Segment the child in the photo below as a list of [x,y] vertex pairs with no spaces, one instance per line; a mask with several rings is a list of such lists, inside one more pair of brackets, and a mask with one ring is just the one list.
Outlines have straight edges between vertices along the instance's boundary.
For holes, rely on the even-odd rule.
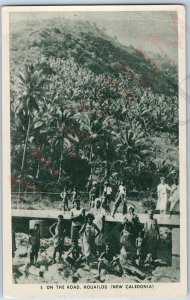
[[64,246],[64,235],[66,230],[65,227],[63,219],[63,215],[59,215],[57,219],[57,222],[50,226],[49,230],[51,234],[54,239],[54,248],[53,259],[53,263],[56,263],[56,257],[57,251],[59,254],[59,262],[61,262],[62,255]]
[[98,191],[98,187],[97,182],[93,182],[92,185],[92,186],[89,193],[89,197],[90,207],[94,207],[94,201],[97,197],[98,199],[99,194]]
[[131,224],[127,221],[125,221],[123,225],[124,227],[120,234],[120,241],[122,245],[129,249],[130,249],[131,243],[130,225]]
[[64,188],[63,193],[62,191],[60,195],[62,199],[63,209],[65,213],[66,210],[69,211],[68,200],[68,192],[66,188]]
[[110,272],[116,271],[116,266],[117,268],[118,266],[120,275],[124,274],[123,273],[122,266],[121,266],[119,257],[116,257],[116,256],[112,250],[111,251],[110,243],[106,243],[106,248],[104,252],[101,255],[99,259],[98,268],[98,274],[99,274],[97,278],[100,282],[101,280],[101,272],[102,268],[106,269],[109,273]]
[[120,236],[120,243],[123,248],[124,246],[124,248],[126,252],[126,256],[130,258],[132,249],[132,237],[130,231],[130,223],[127,221],[125,221],[123,230],[121,231]]
[[81,248],[75,240],[72,245],[72,246],[67,254],[66,260],[69,264],[73,271],[75,271],[80,265],[83,261],[83,255],[81,249]]
[[72,195],[72,204],[74,208],[74,204],[77,197],[77,193],[76,188],[73,188]]
[[144,251],[145,253],[144,240],[143,233],[141,230],[139,233],[139,237],[137,238],[135,243],[137,251],[136,253],[137,257],[137,261],[136,259],[138,266],[142,267],[144,259]]
[[28,240],[28,245],[26,245],[31,247],[29,248],[30,254],[30,264],[32,265],[36,265],[37,261],[40,244],[40,240],[39,233],[37,235],[34,229],[30,229],[29,239]]

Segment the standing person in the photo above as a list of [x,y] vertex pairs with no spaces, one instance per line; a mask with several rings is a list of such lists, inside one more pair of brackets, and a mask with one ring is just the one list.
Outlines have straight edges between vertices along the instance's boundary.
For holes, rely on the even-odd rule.
[[89,197],[90,207],[93,207],[94,205],[94,201],[97,197],[98,199],[99,193],[99,189],[97,183],[98,182],[94,182],[93,181],[92,186],[89,193]]
[[35,238],[34,229],[30,229],[29,231],[29,235],[27,245],[27,249],[29,250],[30,264],[33,265],[34,263],[35,247]]
[[115,204],[114,207],[113,214],[112,212],[112,216],[113,218],[120,204],[122,203],[123,207],[123,214],[124,216],[127,212],[127,208],[126,195],[126,188],[123,183],[123,181],[121,181],[119,185],[118,191]]
[[136,259],[138,266],[142,267],[143,266],[143,262],[145,257],[145,244],[144,240],[143,233],[142,231],[139,231],[139,235],[136,239],[135,243],[136,249],[136,253],[137,261]]
[[107,211],[110,213],[110,207],[112,195],[112,189],[109,183],[107,182],[106,181],[103,192],[105,198],[103,206],[106,210]]
[[61,215],[59,215],[57,219],[57,222],[50,226],[49,230],[51,234],[54,239],[54,248],[53,259],[53,263],[56,263],[56,257],[57,251],[59,254],[59,262],[61,262],[62,255],[64,246],[64,236],[66,229],[65,231],[65,226],[63,220],[63,216]]
[[165,183],[165,178],[163,177],[161,177],[160,180],[161,181],[159,185],[157,186],[157,190],[158,200],[156,210],[159,210],[161,214],[162,213],[166,213],[167,208],[168,196],[167,192],[171,190],[171,189],[168,184]]
[[62,199],[63,209],[65,213],[66,210],[69,211],[68,200],[69,193],[68,192],[66,188],[64,188],[63,192],[60,193],[60,195]]
[[80,233],[82,236],[83,245],[83,249],[86,260],[86,264],[88,267],[90,263],[90,259],[92,256],[96,256],[96,251],[95,240],[100,233],[100,231],[96,224],[93,223],[94,217],[90,212],[86,217],[86,221],[84,225],[82,227],[80,231]]
[[85,211],[84,209],[80,207],[80,202],[79,200],[75,200],[74,204],[74,208],[70,210],[71,216],[71,221],[72,219],[71,228],[71,243],[76,242],[78,243],[79,236],[79,232],[84,222],[85,216]]
[[179,212],[179,187],[177,179],[174,179],[174,182],[171,187],[171,192],[169,200],[170,204],[170,210],[169,208],[170,214],[170,219],[171,217],[172,212]]
[[72,198],[71,199],[73,207],[74,207],[74,204],[77,198],[77,192],[75,187],[74,186],[72,193]]
[[132,242],[133,246],[135,246],[135,242],[137,237],[138,237],[139,231],[143,229],[143,225],[140,223],[138,215],[135,212],[135,208],[132,204],[131,206],[129,206],[128,212],[125,217],[126,219],[127,217],[127,219],[130,224],[130,231],[132,238]]
[[39,242],[40,242],[40,225],[39,224],[35,224],[34,226],[34,230]]
[[91,208],[90,213],[94,215],[94,219],[93,223],[99,228],[100,232],[100,233],[95,240],[95,242],[98,252],[98,254],[100,254],[102,250],[103,242],[103,237],[105,225],[105,220],[106,212],[104,208],[102,208],[101,204],[101,200],[100,198],[96,198],[94,208]]
[[92,182],[92,187],[90,189],[89,193],[89,197],[90,207],[93,207],[95,198],[96,190],[96,182]]
[[40,232],[40,226],[39,224],[35,224],[34,226],[34,230],[36,241],[36,247],[35,260],[36,262],[34,263],[37,263],[38,254],[40,249],[40,237],[41,239]]
[[152,257],[152,259],[156,259],[157,257],[158,246],[159,238],[159,227],[157,221],[158,220],[154,218],[154,214],[153,210],[149,210],[148,215],[149,217],[147,221],[145,222],[144,227],[144,232],[146,251],[146,255]]
[[40,237],[38,232],[36,232],[36,229],[30,229],[28,241],[27,248],[29,248],[30,258],[30,264],[32,265],[36,265],[37,261],[38,255],[40,244]]
[[12,231],[12,258],[14,258],[15,254],[16,249],[17,251],[16,244],[16,235],[14,231]]
[[98,268],[98,276],[97,278],[100,282],[101,280],[101,271],[103,268],[110,272],[116,271],[116,268],[120,269],[119,270],[120,275],[124,274],[123,273],[123,272],[119,257],[118,258],[114,252],[113,252],[111,248],[111,244],[109,243],[106,244],[106,248],[105,250],[101,255],[99,259]]
[[131,257],[132,245],[132,239],[130,231],[130,223],[126,220],[123,225],[124,227],[120,234],[120,241],[121,247],[123,247],[125,251],[126,255],[126,256],[130,258]]

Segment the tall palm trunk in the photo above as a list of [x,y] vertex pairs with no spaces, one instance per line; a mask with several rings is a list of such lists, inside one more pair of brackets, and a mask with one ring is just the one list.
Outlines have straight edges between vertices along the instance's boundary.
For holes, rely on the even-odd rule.
[[20,198],[21,188],[22,178],[24,166],[26,157],[26,153],[28,142],[30,129],[31,121],[31,117],[29,112],[28,119],[28,124],[26,136],[25,141],[24,149],[22,159],[21,168],[20,173],[21,171],[21,180],[19,180],[19,188],[18,201],[19,203]]
[[62,174],[62,169],[63,155],[63,151],[64,139],[63,120],[64,120],[63,115],[63,107],[61,107],[61,148],[60,157],[60,161],[58,175],[58,182],[62,181],[61,180]]
[[28,120],[28,124],[26,136],[25,141],[24,149],[22,159],[21,170],[21,174],[22,174],[24,166],[25,161],[26,153],[28,142],[29,134],[30,130],[31,120],[30,114],[29,112]]
[[63,150],[64,140],[64,136],[62,132],[61,141],[61,147],[60,160],[58,178],[58,182],[62,181],[61,180],[62,174],[62,169],[63,155]]
[[36,173],[36,176],[35,176],[37,180],[39,178],[40,166],[39,161],[38,161]]
[[110,174],[110,168],[109,157],[108,152],[109,154],[109,144],[107,141],[106,146],[106,177],[109,178]]
[[92,149],[93,151],[92,146],[91,144],[90,149],[89,163],[90,165],[90,176],[88,178],[88,182],[86,188],[87,186],[87,191],[88,193],[92,185],[92,172],[93,174],[92,169]]
[[90,164],[90,176],[92,180],[92,153],[93,149],[91,144],[90,149],[90,160],[89,158]]

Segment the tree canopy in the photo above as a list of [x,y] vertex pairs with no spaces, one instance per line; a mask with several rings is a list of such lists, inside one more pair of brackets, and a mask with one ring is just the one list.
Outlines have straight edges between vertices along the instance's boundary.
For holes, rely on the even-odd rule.
[[61,187],[66,183],[84,190],[90,177],[99,180],[109,180],[114,183],[123,178],[130,189],[146,190],[154,187],[161,174],[169,178],[174,172],[178,174],[178,79],[177,68],[174,63],[166,62],[161,58],[153,60],[148,57],[142,52],[132,47],[125,47],[116,40],[109,37],[94,24],[79,21],[73,25],[69,21],[64,23],[59,18],[54,20],[44,20],[34,24],[31,20],[26,27],[16,26],[11,30],[10,44],[11,58],[11,149],[12,189],[15,190],[18,182],[24,187],[47,191],[52,190],[60,191]]

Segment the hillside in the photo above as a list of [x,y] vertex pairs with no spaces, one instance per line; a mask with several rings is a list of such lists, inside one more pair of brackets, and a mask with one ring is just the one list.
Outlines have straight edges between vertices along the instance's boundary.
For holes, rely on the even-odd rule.
[[68,20],[64,22],[58,18],[54,20],[43,20],[43,22],[36,23],[30,22],[24,27],[18,24],[13,26],[13,31],[11,37],[11,46],[12,60],[17,61],[23,59],[27,61],[32,60],[33,55],[43,55],[46,57],[52,57],[66,59],[72,57],[76,63],[86,67],[98,74],[109,73],[117,75],[121,72],[125,73],[128,77],[132,79],[136,85],[146,87],[151,87],[153,91],[167,95],[175,95],[177,92],[177,77],[177,68],[174,63],[169,62],[167,63],[159,57],[152,53],[143,53],[143,49],[135,49],[132,47],[127,47],[120,44],[117,40],[117,38],[113,39],[100,30],[95,23],[78,21],[72,22]]
[[99,181],[109,180],[115,184],[122,177],[125,181],[129,188],[146,191],[150,189],[154,190],[160,175],[165,175],[168,181],[172,181],[172,174],[178,174],[178,125],[177,68],[173,63],[168,64],[160,57],[155,57],[155,62],[146,57],[142,52],[131,47],[122,46],[117,40],[110,37],[94,23],[77,21],[79,22],[63,21],[59,18],[54,20],[32,21],[22,23],[12,24],[10,39],[11,61],[11,129],[13,190],[30,190],[39,186],[41,190],[60,190],[64,183],[84,189],[89,177],[95,178]]

